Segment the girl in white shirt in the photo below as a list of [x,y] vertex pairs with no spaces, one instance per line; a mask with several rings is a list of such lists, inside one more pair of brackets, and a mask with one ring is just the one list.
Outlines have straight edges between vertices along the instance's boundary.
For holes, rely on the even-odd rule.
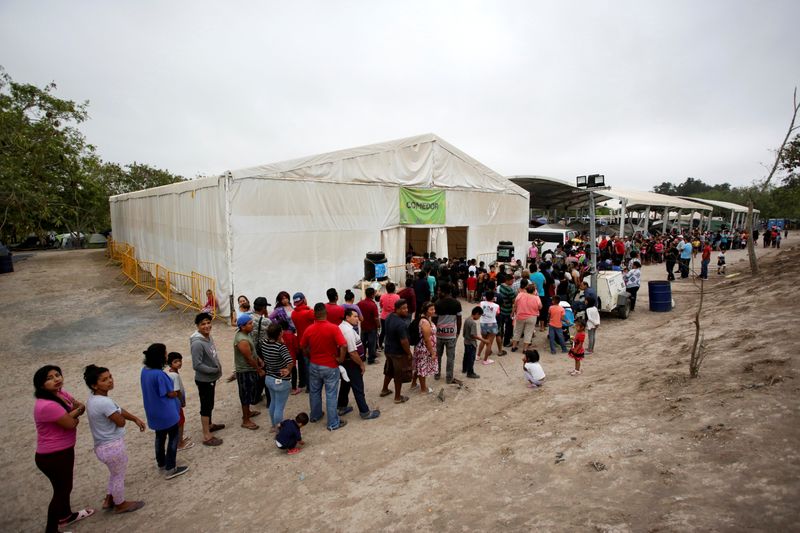
[[588,354],[592,354],[594,347],[596,334],[596,330],[600,324],[600,317],[598,309],[597,310],[595,299],[591,297],[587,297],[586,302],[587,307],[586,310],[586,329],[588,336],[588,345],[585,351]]

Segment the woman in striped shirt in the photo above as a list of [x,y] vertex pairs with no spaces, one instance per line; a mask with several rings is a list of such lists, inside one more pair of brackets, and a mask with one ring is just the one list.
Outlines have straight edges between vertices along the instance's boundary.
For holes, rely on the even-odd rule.
[[283,419],[285,406],[291,391],[291,383],[289,379],[294,363],[289,351],[282,338],[282,329],[279,323],[272,322],[267,329],[267,338],[262,341],[261,348],[261,355],[264,360],[265,382],[270,393],[271,399],[269,410],[273,432],[277,431],[277,427]]

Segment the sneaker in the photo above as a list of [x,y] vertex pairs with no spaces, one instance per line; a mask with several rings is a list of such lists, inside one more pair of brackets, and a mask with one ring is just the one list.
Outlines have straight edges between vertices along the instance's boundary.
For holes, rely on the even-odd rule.
[[494,364],[495,362],[494,360],[490,359],[483,361],[482,362],[483,365],[487,365]]
[[329,427],[328,430],[330,431],[334,431],[339,429],[347,425],[347,421],[343,420],[340,420],[340,422],[338,426],[333,428]]
[[353,407],[351,406],[346,406],[348,407],[340,408],[337,411],[337,412],[339,416],[343,416],[353,411]]
[[518,348],[516,347],[512,347],[511,350],[511,352],[517,352]]
[[342,366],[340,365],[338,368],[340,372],[341,376],[344,381],[349,383],[350,379],[346,369]]
[[310,418],[310,420],[308,420],[312,423],[315,423],[319,421],[321,418],[325,416],[325,413],[323,412],[320,418]]
[[468,373],[467,376],[467,378],[475,379],[479,379],[480,377],[478,374],[474,373]]
[[184,474],[189,470],[189,466],[177,466],[171,470],[166,471],[165,479],[169,480]]
[[365,420],[369,420],[378,418],[380,415],[380,411],[376,409],[375,409],[365,413],[360,413],[360,417]]

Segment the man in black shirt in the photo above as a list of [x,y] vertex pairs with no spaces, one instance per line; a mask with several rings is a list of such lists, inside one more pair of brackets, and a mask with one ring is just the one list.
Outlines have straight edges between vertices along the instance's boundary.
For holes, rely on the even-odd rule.
[[395,311],[386,318],[385,323],[386,332],[384,350],[386,356],[384,368],[384,382],[380,396],[385,397],[393,392],[388,388],[390,382],[394,381],[395,386],[394,397],[394,403],[398,404],[406,402],[410,398],[401,395],[402,384],[411,382],[411,366],[412,354],[408,336],[408,324],[407,319],[409,314],[408,303],[403,299],[399,299],[395,304]]

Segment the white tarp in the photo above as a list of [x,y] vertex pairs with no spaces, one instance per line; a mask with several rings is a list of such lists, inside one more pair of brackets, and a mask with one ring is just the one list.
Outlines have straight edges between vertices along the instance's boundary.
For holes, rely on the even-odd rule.
[[206,178],[110,198],[114,238],[135,245],[138,259],[158,262],[169,268],[184,272],[194,270],[216,278],[222,312],[228,312],[228,295],[266,296],[272,304],[278,291],[304,291],[310,302],[323,301],[326,288],[336,287],[341,294],[362,276],[365,253],[383,249],[391,266],[405,262],[405,227],[400,225],[400,186],[446,190],[446,225],[428,227],[432,249],[440,257],[447,256],[447,227],[467,227],[467,257],[495,250],[499,240],[511,240],[519,251],[527,248],[528,193],[524,190],[432,134],[419,136],[285,162],[233,171],[217,178]]

